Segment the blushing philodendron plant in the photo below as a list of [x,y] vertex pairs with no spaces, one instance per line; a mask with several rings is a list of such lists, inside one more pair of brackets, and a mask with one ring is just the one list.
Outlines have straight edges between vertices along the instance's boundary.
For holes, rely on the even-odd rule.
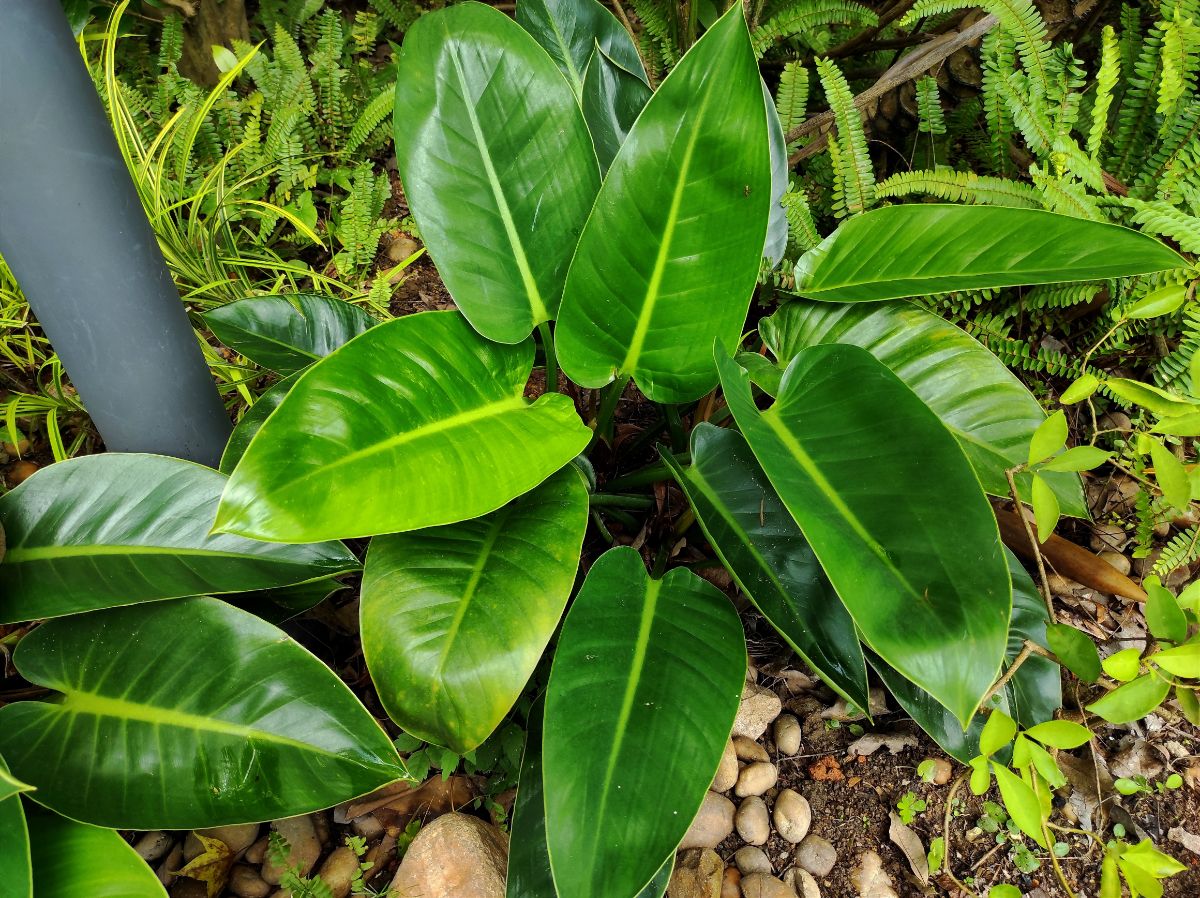
[[[605,551],[574,590],[593,497],[579,458],[605,438],[615,404],[631,378],[647,401],[670,407],[723,396],[733,420],[695,425],[688,454],[663,455],[718,558],[760,612],[836,693],[867,708],[869,666],[948,752],[966,761],[979,753],[980,702],[1027,639],[1044,640],[1044,611],[1026,572],[1004,551],[986,494],[1003,495],[1045,413],[997,359],[960,329],[901,300],[921,293],[1134,275],[1186,264],[1165,245],[1120,227],[1025,208],[894,205],[851,218],[796,266],[796,298],[758,326],[769,356],[738,351],[760,267],[779,259],[786,162],[739,3],[717,20],[654,91],[628,34],[595,0],[519,0],[516,21],[481,3],[464,2],[420,18],[402,46],[394,122],[400,175],[421,234],[459,308],[378,322],[318,296],[252,297],[209,314],[214,333],[246,357],[284,376],[241,421],[217,472],[164,458],[110,454],[53,465],[0,500],[9,553],[0,567],[0,621],[53,619],[24,638],[14,654],[20,672],[56,696],[0,708],[0,750],[19,783],[0,794],[0,826],[34,803],[69,818],[108,827],[180,828],[276,818],[329,806],[404,775],[404,765],[382,730],[329,669],[244,605],[256,589],[293,603],[317,600],[360,561],[338,540],[367,537],[360,622],[365,658],[386,713],[408,733],[461,753],[475,749],[503,721],[552,645],[548,686],[531,719],[512,833],[509,895],[612,898],[662,894],[673,856],[711,781],[738,708],[747,661],[743,630],[728,597],[684,567],[650,573],[633,547]],[[1057,667],[1032,658],[991,703],[1029,727],[1048,719],[1060,702]],[[586,423],[557,385],[559,369],[580,387],[603,392],[596,418]],[[1076,474],[1041,473],[1066,514],[1086,514]],[[531,402],[525,392],[540,348],[550,389]]]

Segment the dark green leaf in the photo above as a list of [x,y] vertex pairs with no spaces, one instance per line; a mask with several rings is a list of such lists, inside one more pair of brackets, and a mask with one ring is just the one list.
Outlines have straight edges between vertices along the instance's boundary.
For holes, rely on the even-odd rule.
[[[797,352],[809,346],[832,343],[847,343],[863,347],[900,377],[937,415],[952,432],[974,468],[987,493],[1007,497],[1009,489],[1004,471],[1025,462],[1032,434],[1047,417],[1036,399],[993,353],[960,328],[910,303],[844,304],[798,301],[789,303],[758,325],[764,341],[782,365],[788,365]],[[1068,473],[1045,474],[1066,514],[1082,518],[1088,516],[1079,477]],[[1022,497],[1030,499],[1030,474],[1016,475]]]
[[474,518],[494,510],[539,484],[580,452],[591,438],[568,396],[548,393],[531,404],[522,395],[535,358],[532,341],[505,347],[482,339],[457,312],[424,312],[379,325],[305,371],[279,407],[264,424],[233,473],[221,501],[216,530],[289,542],[325,538],[330,534],[363,536],[412,530]]
[[10,784],[19,782],[10,776],[4,760],[0,757],[0,787],[8,794],[0,800],[0,894],[7,898],[32,898],[32,875],[29,840],[26,819],[19,791]]
[[405,194],[423,240],[457,306],[480,333],[501,343],[519,343],[539,324],[556,316],[572,254],[601,182],[595,154],[579,102],[551,58],[529,34],[501,11],[470,1],[422,15],[407,33],[399,59],[394,120],[396,157]]
[[1128,276],[1188,266],[1185,259],[1152,237],[1112,224],[1027,208],[920,203],[884,207],[850,218],[819,246],[805,254],[796,266],[796,293],[815,299],[845,302],[873,301],[974,289],[1054,283]]
[[1087,634],[1068,625],[1060,624],[1052,624],[1047,627],[1047,646],[1057,658],[1061,664],[1085,682],[1094,683],[1099,678],[1101,671],[1101,664],[1095,644]]
[[374,538],[368,553],[362,588],[361,627],[364,656],[385,710],[405,731],[463,754],[474,749],[494,731],[519,696],[557,626],[575,580],[588,513],[588,493],[573,466],[568,466],[532,491],[484,517],[451,525]]
[[611,12],[596,0],[518,0],[515,19],[549,54],[570,84],[577,98],[585,96],[585,74],[597,48],[617,67],[647,84],[646,74],[636,47],[629,33]]
[[338,542],[291,546],[272,544],[229,535],[208,535],[227,478],[213,470],[181,460],[152,455],[107,453],[73,459],[49,466],[0,499],[0,524],[7,535],[8,551],[0,567],[0,622],[42,619],[100,608],[193,595],[264,589],[326,578],[358,567],[357,559]]
[[859,707],[868,707],[866,667],[853,622],[822,570],[815,555],[739,433],[702,423],[692,431],[690,467],[683,469],[669,454],[662,455],[693,507],[707,538],[739,585],[778,632],[833,689]]
[[740,5],[736,5],[693,46],[646,105],[606,177],[571,264],[556,332],[559,359],[564,371],[581,386],[598,389],[619,376],[632,376],[646,397],[658,402],[684,402],[699,398],[716,384],[710,348],[714,338],[732,346],[741,332],[762,257],[770,202],[770,161],[760,79]]
[[838,345],[806,348],[787,368],[778,400],[766,413],[756,409],[746,372],[718,349],[717,358],[724,394],[738,424],[775,489],[807,539],[867,643],[891,666],[946,705],[965,726],[1002,665],[1011,611],[1011,586],[994,516],[968,460],[933,412],[887,368],[859,347]]
[[684,568],[671,569],[662,580],[649,580],[639,554],[628,547],[608,551],[592,566],[563,626],[547,692],[543,765],[549,852],[558,893],[576,898],[604,898],[635,894],[651,881],[685,834],[715,773],[737,710],[745,673],[745,644],[740,620],[725,595]]
[[267,419],[282,402],[300,377],[298,372],[280,380],[259,396],[236,425],[220,459],[219,470],[227,476],[231,474],[244,454],[250,443]]
[[224,344],[257,364],[283,375],[296,373],[378,323],[369,314],[345,301],[320,295],[299,293],[282,295],[249,297],[217,308],[203,315],[204,322]]
[[[116,831],[75,822],[31,804],[27,808],[34,874],[34,887],[39,898],[166,898],[167,892],[151,868]],[[0,883],[0,893],[8,897],[7,883]]]
[[652,95],[652,91],[642,79],[616,63],[598,47],[586,67],[582,98],[582,109],[590,131],[602,173],[607,171],[637,118]]
[[400,777],[402,768],[389,739],[335,673],[272,625],[213,598],[197,597],[136,607],[104,610],[43,625],[24,638],[13,656],[18,670],[28,681],[63,694],[54,702],[21,701],[0,708],[0,749],[16,775],[37,787],[37,800],[61,814],[98,825],[138,829],[184,829],[272,819],[311,812],[366,793]]

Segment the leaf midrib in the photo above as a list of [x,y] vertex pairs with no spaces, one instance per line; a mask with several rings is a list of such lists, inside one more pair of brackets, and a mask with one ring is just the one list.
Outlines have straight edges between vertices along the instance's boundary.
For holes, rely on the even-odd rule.
[[238,559],[243,560],[259,560],[277,563],[299,564],[303,562],[278,559],[265,555],[183,547],[107,544],[65,545],[60,544],[40,547],[15,547],[9,550],[4,559],[4,565],[76,558],[130,556],[159,556]]
[[467,80],[457,46],[453,41],[451,34],[447,31],[448,52],[457,74],[466,112],[485,171],[507,236],[531,307],[533,325],[548,320],[550,316],[533,274],[495,167],[475,109],[470,99]]

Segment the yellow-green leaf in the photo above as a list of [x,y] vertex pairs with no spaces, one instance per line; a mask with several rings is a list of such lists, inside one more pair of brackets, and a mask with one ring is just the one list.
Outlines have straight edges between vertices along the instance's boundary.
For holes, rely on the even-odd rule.
[[1085,373],[1073,382],[1060,396],[1060,403],[1067,405],[1074,404],[1082,401],[1093,395],[1099,386],[1099,379],[1091,373]]
[[1176,508],[1181,510],[1186,509],[1191,497],[1191,488],[1189,478],[1186,470],[1175,454],[1155,439],[1150,447],[1152,461],[1154,465],[1156,481],[1167,501]]
[[1166,698],[1170,690],[1170,681],[1156,674],[1150,672],[1108,693],[1086,708],[1111,723],[1122,724],[1139,720],[1156,709]]
[[1102,665],[1104,672],[1114,679],[1123,682],[1131,681],[1137,676],[1141,665],[1141,654],[1137,648],[1130,648],[1115,653],[1102,660]]
[[1035,475],[1033,481],[1031,496],[1033,509],[1037,526],[1039,542],[1043,543],[1047,541],[1052,534],[1060,517],[1060,510],[1057,497],[1050,486],[1042,477]]
[[1065,446],[1068,433],[1068,425],[1063,410],[1058,410],[1046,418],[1035,431],[1031,439],[1028,457],[1028,463],[1032,465],[1042,461],[1053,455]]

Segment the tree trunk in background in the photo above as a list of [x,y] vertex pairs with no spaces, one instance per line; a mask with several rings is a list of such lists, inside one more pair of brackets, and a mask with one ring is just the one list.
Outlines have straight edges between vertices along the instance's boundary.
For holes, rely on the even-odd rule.
[[221,45],[231,49],[233,39],[249,41],[249,30],[244,0],[198,0],[195,15],[187,19],[184,27],[185,35],[179,69],[181,73],[199,85],[210,87],[216,84],[220,75],[213,58],[212,49],[213,45]]

